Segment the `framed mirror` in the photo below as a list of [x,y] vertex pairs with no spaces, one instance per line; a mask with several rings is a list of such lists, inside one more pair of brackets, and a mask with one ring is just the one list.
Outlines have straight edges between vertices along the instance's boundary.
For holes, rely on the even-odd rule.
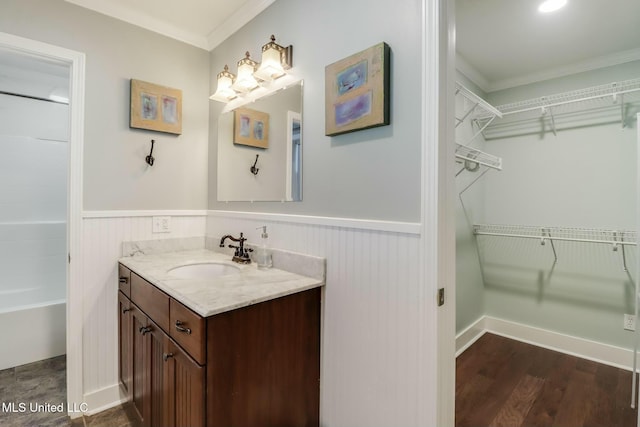
[[302,201],[302,108],[303,84],[301,80],[271,94],[262,97],[251,103],[220,114],[218,125],[217,201]]

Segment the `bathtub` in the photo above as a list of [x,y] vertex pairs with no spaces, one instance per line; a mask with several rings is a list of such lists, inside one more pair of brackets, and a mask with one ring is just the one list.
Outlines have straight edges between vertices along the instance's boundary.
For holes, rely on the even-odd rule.
[[33,222],[31,223],[0,223],[0,314],[0,370],[66,354],[66,224],[62,222]]
[[0,352],[0,370],[33,362],[61,355],[66,353],[66,300],[57,300],[44,303],[28,305],[0,311],[0,335],[3,341]]

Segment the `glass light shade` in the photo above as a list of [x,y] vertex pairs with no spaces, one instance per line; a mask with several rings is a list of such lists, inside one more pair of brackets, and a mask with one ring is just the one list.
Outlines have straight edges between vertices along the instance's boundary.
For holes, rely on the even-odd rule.
[[259,86],[253,75],[258,64],[250,58],[249,52],[246,52],[246,57],[238,61],[238,73],[235,82],[232,87],[236,92],[247,93]]
[[275,42],[275,38],[272,34],[271,41],[262,47],[262,61],[259,68],[254,74],[255,77],[261,80],[268,81],[274,80],[286,74],[282,62],[282,53],[285,49],[276,43]]
[[235,76],[227,70],[229,66],[225,65],[224,69],[225,70],[218,74],[217,79],[217,87],[216,91],[210,98],[210,99],[222,102],[227,102],[237,97],[236,92],[231,88],[234,82]]

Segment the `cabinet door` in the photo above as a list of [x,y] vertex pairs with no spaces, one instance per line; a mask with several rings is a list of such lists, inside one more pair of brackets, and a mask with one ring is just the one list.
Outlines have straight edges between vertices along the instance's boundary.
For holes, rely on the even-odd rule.
[[150,414],[149,423],[144,423],[145,427],[171,427],[172,425],[168,411],[169,400],[166,391],[169,387],[168,383],[169,377],[165,360],[167,359],[168,337],[157,324],[150,320],[149,321],[150,332],[148,336],[148,345],[149,353],[147,371],[149,374],[149,394]]
[[139,419],[140,423],[145,426],[150,426],[150,404],[149,391],[150,387],[149,382],[148,363],[147,359],[149,354],[148,343],[149,326],[147,317],[138,307],[131,303],[131,323],[132,353],[131,357],[132,361],[132,399],[134,411]]
[[179,427],[204,427],[205,423],[205,369],[197,363],[173,341],[169,340],[167,364],[169,377],[168,386],[166,391],[170,400],[168,407],[168,415],[173,422],[170,426]]
[[133,362],[132,355],[132,338],[131,315],[131,302],[122,292],[118,292],[118,311],[119,333],[118,347],[119,353],[119,381],[121,386],[127,397],[127,401],[131,399],[132,391],[132,366]]

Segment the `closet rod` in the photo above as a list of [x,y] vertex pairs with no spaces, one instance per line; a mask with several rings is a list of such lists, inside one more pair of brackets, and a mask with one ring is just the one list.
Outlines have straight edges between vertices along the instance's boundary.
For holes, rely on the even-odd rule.
[[583,242],[592,243],[628,245],[636,246],[637,242],[620,241],[608,240],[588,239],[572,238],[553,236],[541,235],[537,236],[518,234],[497,233],[493,232],[488,232],[476,231],[473,233],[477,235],[496,236],[504,237],[525,238],[533,239],[542,240],[540,239],[549,240],[555,240],[566,241]]
[[19,97],[29,99],[42,101],[60,104],[66,105],[70,104],[67,102],[57,101],[52,99],[34,96],[15,93],[11,92],[3,91],[0,90],[0,95],[3,95]]

